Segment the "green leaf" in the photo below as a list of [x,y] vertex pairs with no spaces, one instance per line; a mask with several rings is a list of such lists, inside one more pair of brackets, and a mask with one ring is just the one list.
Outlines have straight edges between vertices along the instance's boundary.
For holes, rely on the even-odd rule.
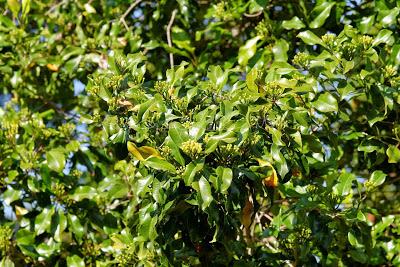
[[30,8],[31,0],[22,0],[22,10],[21,19],[24,20],[25,20],[26,17],[30,10]]
[[176,26],[175,26],[173,27],[172,28],[172,33],[171,35],[173,43],[179,48],[182,49],[189,51],[190,53],[194,53],[195,48],[191,45],[191,42],[190,35],[188,34],[182,29]]
[[57,215],[56,220],[55,219],[57,225],[54,234],[54,240],[58,242],[62,242],[62,237],[63,233],[67,226],[67,219],[63,211],[58,211]]
[[357,219],[362,222],[367,222],[367,219],[365,215],[362,211],[359,210],[357,213]]
[[191,126],[189,130],[189,134],[192,138],[192,139],[196,141],[202,136],[203,136],[206,130],[208,123],[208,121],[204,119],[203,120],[196,122]]
[[223,86],[226,84],[228,76],[226,71],[225,73],[220,66],[210,66],[209,69],[207,76],[215,87],[216,90],[218,91],[222,90]]
[[108,88],[103,85],[104,86],[101,86],[98,92],[98,96],[103,100],[106,102],[109,102],[112,98],[112,94],[108,89]]
[[313,29],[321,27],[329,16],[332,8],[335,4],[336,3],[323,2],[322,4],[314,8],[314,9],[312,12],[318,13],[318,16],[311,22],[309,26]]
[[331,112],[337,112],[338,110],[338,104],[336,98],[329,93],[327,92],[325,92],[321,94],[316,101],[312,103],[313,107],[317,109],[319,111],[324,113]]
[[318,44],[324,46],[324,44],[321,39],[312,32],[308,30],[306,31],[301,32],[296,36],[302,39],[304,43],[308,44],[309,45],[313,45]]
[[376,171],[374,171],[371,176],[369,180],[368,179],[369,185],[369,187],[373,188],[378,186],[384,183],[386,178],[386,174],[380,170]]
[[146,212],[144,216],[144,218],[142,218],[140,227],[139,228],[139,232],[140,236],[147,240],[154,240],[157,236],[156,227],[157,221],[157,217],[151,217],[149,212]]
[[397,44],[393,46],[392,49],[391,57],[391,61],[395,63],[393,64],[397,66],[400,65],[400,44]]
[[389,26],[395,24],[396,24],[397,18],[398,14],[399,16],[400,8],[398,7],[396,7],[392,9],[386,16],[382,18],[381,22],[383,26]]
[[117,182],[113,183],[110,189],[107,194],[110,199],[125,198],[127,195],[129,191],[129,187],[127,187],[125,182],[121,181],[119,182]]
[[358,151],[361,151],[366,153],[370,153],[374,151],[378,151],[381,149],[380,142],[372,139],[373,140],[366,140],[362,141],[360,145],[357,147]]
[[57,172],[62,172],[64,168],[66,159],[64,153],[59,149],[52,149],[46,153],[46,155],[48,166],[51,169]]
[[278,146],[285,146],[285,142],[284,144],[281,139],[282,135],[282,133],[278,130],[272,127],[269,127],[268,130],[269,132],[272,136],[272,140],[273,144],[277,145]]
[[78,186],[74,191],[69,197],[73,200],[78,202],[84,199],[92,199],[97,195],[98,195],[97,191],[95,188],[88,186]]
[[14,267],[15,265],[13,261],[8,257],[4,257],[0,262],[0,267]]
[[51,223],[51,219],[54,213],[54,208],[49,208],[51,209],[45,208],[44,208],[42,212],[35,218],[35,225],[34,227],[36,235],[39,235],[45,232],[50,230]]
[[35,233],[30,231],[26,229],[19,229],[16,234],[16,238],[18,246],[19,245],[33,245],[35,242]]
[[5,204],[9,205],[13,202],[19,199],[21,195],[22,192],[20,190],[16,190],[11,187],[10,187],[2,194],[2,198]]
[[[347,99],[345,98],[350,99],[354,96],[355,96],[355,88],[349,83],[347,83],[343,86],[339,86],[337,89],[340,95],[340,100]],[[345,64],[345,68],[348,67],[352,68],[354,65],[354,63],[352,60],[353,63]],[[347,66],[350,64],[352,66]]]
[[153,179],[153,177],[149,175],[150,176],[143,177],[145,178],[138,179],[136,188],[135,193],[139,195],[142,195],[149,191],[149,187],[148,186],[152,183]]
[[372,236],[376,238],[378,236],[388,229],[389,225],[390,225],[394,222],[395,218],[395,216],[394,215],[390,215],[388,216],[382,217],[382,221],[373,226],[372,232]]
[[43,257],[48,258],[52,255],[56,253],[60,250],[60,243],[54,242],[54,240],[52,237],[44,242],[40,243],[36,248],[37,253]]
[[143,162],[145,166],[158,170],[167,171],[175,174],[176,170],[175,166],[168,162],[168,161],[154,157],[146,159],[144,162]]
[[256,81],[258,74],[258,69],[256,68],[254,68],[247,74],[246,79],[246,84],[249,90],[254,92],[258,92],[258,87],[256,83]]
[[351,191],[353,182],[356,178],[354,174],[345,172],[343,172],[338,178],[338,182],[334,187],[333,189],[336,194],[336,195],[341,196],[347,195],[352,192]]
[[400,161],[400,150],[397,146],[391,145],[389,145],[386,151],[386,153],[388,157],[388,162],[391,163],[399,163]]
[[203,169],[204,165],[204,162],[194,161],[187,165],[185,171],[182,176],[185,184],[186,186],[190,186],[192,183],[194,179],[196,174]]
[[216,170],[216,172],[218,176],[218,188],[221,193],[226,193],[230,186],[232,181],[233,175],[232,170],[229,168],[225,168],[221,166],[219,166]]
[[386,29],[382,29],[377,35],[374,40],[372,44],[374,46],[376,46],[382,43],[387,43],[391,42],[392,39],[393,41],[392,32],[392,31]]
[[351,245],[355,247],[358,247],[360,245],[358,240],[355,235],[351,232],[348,232],[348,240]]
[[275,44],[272,49],[273,55],[274,53],[275,62],[286,62],[288,59],[287,52],[289,49],[289,45],[284,39],[280,39],[276,41]]
[[257,36],[247,41],[243,47],[242,45],[239,49],[238,61],[239,65],[243,66],[247,65],[248,60],[254,56],[256,52],[257,44],[257,42],[262,38],[259,36]]
[[67,266],[70,267],[85,267],[85,263],[84,260],[77,255],[75,255],[67,257]]
[[369,32],[370,32],[374,25],[375,19],[375,15],[370,15],[372,16],[365,17],[361,20],[359,28],[361,33],[365,34]]
[[87,4],[84,4],[84,7],[87,13],[90,14],[94,14],[96,13],[96,9],[91,5],[89,3],[85,3]]
[[211,203],[213,199],[211,192],[211,188],[209,182],[202,176],[199,181],[199,183],[198,181],[200,193],[202,200],[202,210],[205,210]]
[[182,166],[186,165],[185,164],[185,161],[181,153],[180,154],[180,150],[179,146],[176,145],[175,142],[173,142],[170,136],[166,136],[168,137],[165,140],[165,145],[169,147],[171,149],[171,153],[174,159]]
[[68,222],[69,228],[79,239],[82,238],[85,232],[83,227],[79,219],[76,215],[72,214],[68,214]]
[[168,136],[169,135],[174,143],[179,147],[185,142],[189,140],[190,140],[187,130],[181,124],[177,122],[173,122],[169,124]]
[[305,27],[305,24],[296,16],[295,15],[292,19],[288,20],[283,20],[282,23],[282,27],[286,29],[287,30],[295,29],[297,30],[301,29]]

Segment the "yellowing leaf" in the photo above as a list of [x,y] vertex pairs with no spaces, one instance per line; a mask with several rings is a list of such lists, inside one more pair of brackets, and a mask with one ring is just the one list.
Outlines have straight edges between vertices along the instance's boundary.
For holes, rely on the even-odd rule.
[[136,146],[136,145],[131,142],[127,142],[127,145],[128,151],[134,155],[134,157],[141,161],[144,161],[145,160]]
[[272,170],[272,174],[268,176],[266,176],[263,180],[264,185],[265,185],[268,187],[277,187],[278,185],[278,177],[276,171],[272,165],[272,164],[266,161],[261,159],[257,159],[261,167],[270,167]]
[[241,218],[241,222],[243,226],[247,229],[249,228],[252,222],[252,217],[254,210],[254,206],[251,197],[249,196],[246,200],[245,206],[244,207],[242,211]]
[[59,68],[57,65],[51,64],[50,63],[46,65],[49,70],[56,72],[60,69]]
[[134,157],[141,161],[145,161],[147,158],[151,157],[155,157],[161,159],[163,159],[162,158],[159,152],[155,149],[151,147],[147,146],[137,147],[134,143],[130,142],[127,142],[127,145],[128,151],[134,155]]
[[20,4],[18,0],[7,0],[7,2],[8,6],[12,13],[15,18],[18,17],[18,14],[20,10]]
[[15,212],[18,219],[19,217],[27,214],[28,212],[28,210],[24,208],[19,206],[15,206]]
[[151,156],[156,157],[162,159],[162,158],[159,152],[155,149],[151,147],[147,146],[143,146],[138,148],[142,155],[146,158],[150,157]]
[[278,185],[278,179],[276,173],[275,169],[274,171],[273,169],[273,174],[270,176],[264,178],[263,183],[268,187],[277,187]]

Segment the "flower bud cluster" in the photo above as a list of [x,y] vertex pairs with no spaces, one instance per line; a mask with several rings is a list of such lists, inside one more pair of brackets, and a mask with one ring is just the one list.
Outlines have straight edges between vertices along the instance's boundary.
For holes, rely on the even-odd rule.
[[359,41],[362,45],[365,50],[368,50],[371,46],[373,42],[373,38],[372,37],[367,35],[364,35],[360,37]]
[[227,21],[232,19],[232,14],[228,12],[227,13],[226,7],[226,3],[223,1],[222,1],[215,5],[215,17],[223,21]]
[[132,244],[128,244],[121,252],[121,253],[116,256],[116,260],[118,264],[118,266],[124,267],[127,266],[135,266],[135,264],[137,261],[135,246]]
[[3,225],[5,226],[0,226],[0,254],[1,256],[5,256],[11,250],[12,246],[11,237],[12,239],[13,229],[12,231],[11,227],[7,226]]
[[106,87],[112,89],[113,92],[117,92],[119,90],[121,83],[123,80],[124,79],[122,75],[113,75],[109,80],[106,85]]
[[293,64],[297,65],[303,68],[308,68],[310,61],[310,55],[306,53],[302,52],[300,52],[294,56],[293,61],[292,59]]
[[94,244],[92,240],[87,240],[83,243],[82,250],[82,251],[85,256],[89,258],[95,258],[95,257],[100,255],[101,254],[101,250],[99,249],[99,245],[95,243]]
[[273,81],[268,83],[265,85],[265,91],[267,95],[275,99],[281,95],[284,91],[284,89],[277,81]]
[[390,78],[394,77],[397,73],[397,68],[395,66],[391,65],[387,65],[386,67],[385,65],[384,72],[384,77],[386,78]]
[[58,129],[60,132],[62,136],[66,137],[70,137],[73,133],[75,129],[75,125],[71,123],[65,123],[67,124],[62,124],[62,125],[58,127]]
[[172,151],[170,147],[168,146],[164,146],[166,145],[162,146],[161,151],[160,150],[162,157],[163,157],[167,159],[170,157]]
[[157,81],[154,86],[155,91],[156,91],[162,95],[165,96],[168,94],[168,91],[170,87],[169,83],[165,81]]
[[181,148],[183,152],[189,156],[194,159],[199,157],[202,152],[202,145],[199,143],[193,140],[190,140],[183,143],[182,142]]
[[259,22],[255,29],[257,33],[257,35],[263,37],[261,38],[265,38],[268,37],[269,33],[268,27],[267,26],[264,20],[260,21],[262,22]]
[[224,154],[234,156],[239,154],[240,150],[239,146],[230,144],[226,144],[226,145],[221,146],[221,150],[224,151]]
[[324,43],[330,48],[334,48],[336,45],[336,41],[335,43],[336,36],[333,34],[328,33],[328,34],[323,35],[321,38]]
[[19,127],[18,123],[17,123],[13,121],[13,122],[4,121],[3,126],[5,130],[5,136],[8,140],[9,142],[13,143],[15,142],[17,133],[18,133]]

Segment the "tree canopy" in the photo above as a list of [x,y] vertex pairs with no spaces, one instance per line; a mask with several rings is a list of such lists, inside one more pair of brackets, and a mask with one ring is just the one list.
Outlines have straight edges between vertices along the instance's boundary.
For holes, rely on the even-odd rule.
[[394,0],[303,0],[293,1],[271,0],[159,0],[39,1],[0,0],[0,210],[0,266],[337,266],[400,266],[400,77],[398,71],[400,60],[400,3]]

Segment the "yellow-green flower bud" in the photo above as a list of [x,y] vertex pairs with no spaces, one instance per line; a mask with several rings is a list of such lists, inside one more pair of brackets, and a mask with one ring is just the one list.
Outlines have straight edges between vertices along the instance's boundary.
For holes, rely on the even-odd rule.
[[201,144],[193,140],[190,140],[183,143],[182,142],[181,148],[183,152],[192,158],[198,158],[198,157],[202,152],[202,148]]
[[324,43],[329,47],[331,48],[335,46],[335,40],[336,36],[333,34],[328,34],[330,33],[323,35],[321,38]]
[[296,65],[297,65],[303,68],[307,68],[308,67],[310,62],[310,58],[309,54],[302,52],[299,53],[294,56],[294,57],[292,62]]
[[264,20],[263,20],[259,23],[258,24],[255,29],[256,29],[257,35],[263,37],[261,38],[265,38],[268,37],[269,33],[269,31],[266,24]]
[[364,35],[360,38],[360,41],[363,46],[365,50],[369,49],[372,44],[373,40],[374,39],[370,36]]
[[0,226],[0,254],[1,256],[5,256],[10,250],[12,246],[11,237],[12,239],[13,230],[8,226]]
[[397,71],[396,67],[392,65],[387,65],[386,67],[385,65],[384,74],[385,78],[390,78],[396,75]]

